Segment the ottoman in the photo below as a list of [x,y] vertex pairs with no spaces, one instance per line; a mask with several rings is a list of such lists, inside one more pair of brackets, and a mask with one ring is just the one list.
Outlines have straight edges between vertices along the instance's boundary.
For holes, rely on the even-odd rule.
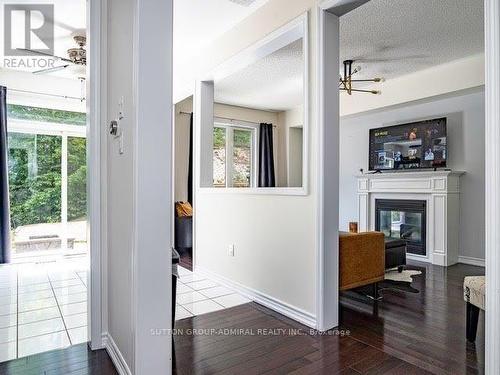
[[389,269],[398,267],[398,271],[402,273],[404,265],[406,265],[406,241],[400,239],[396,239],[385,237],[385,269]]
[[481,310],[485,311],[485,276],[465,276],[463,285],[464,291],[464,299],[467,304],[466,321],[466,336],[468,341],[475,342],[480,309]]

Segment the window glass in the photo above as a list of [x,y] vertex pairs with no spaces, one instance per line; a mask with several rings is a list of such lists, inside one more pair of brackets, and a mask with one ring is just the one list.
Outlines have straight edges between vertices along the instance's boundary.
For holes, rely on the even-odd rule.
[[54,237],[60,241],[61,229],[61,163],[62,137],[56,136],[16,133],[8,133],[9,186],[13,251],[22,252],[42,249],[45,245],[48,250],[51,246],[58,247],[62,245],[55,240],[48,240]]
[[9,119],[27,120],[35,122],[43,122],[85,126],[86,124],[86,115],[85,113],[60,110],[46,108],[42,108],[19,105],[9,104],[7,107],[8,117]]
[[213,187],[226,187],[226,129],[219,127],[214,127],[213,148]]
[[86,139],[78,137],[68,137],[67,187],[68,215],[68,248],[77,251],[85,251],[87,239],[86,237],[87,219],[87,199],[86,186],[87,176],[86,153]]
[[233,129],[233,159],[232,164],[233,168],[232,179],[233,187],[251,187],[252,159],[252,131],[244,129]]

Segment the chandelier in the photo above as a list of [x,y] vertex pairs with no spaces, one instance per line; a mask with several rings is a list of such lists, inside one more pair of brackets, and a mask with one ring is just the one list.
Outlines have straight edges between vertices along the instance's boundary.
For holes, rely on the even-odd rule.
[[355,60],[346,60],[343,62],[344,68],[344,76],[339,78],[339,90],[347,92],[350,96],[354,92],[359,92],[375,94],[381,94],[381,91],[377,90],[373,90],[353,89],[353,83],[360,82],[374,82],[378,83],[384,81],[383,78],[363,79],[352,79],[352,77],[362,69],[359,66],[354,68],[354,70],[352,66]]

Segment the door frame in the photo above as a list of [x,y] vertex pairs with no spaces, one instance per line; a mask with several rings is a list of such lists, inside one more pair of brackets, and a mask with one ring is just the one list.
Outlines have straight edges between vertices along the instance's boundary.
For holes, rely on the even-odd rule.
[[107,163],[106,140],[107,130],[104,124],[106,117],[106,96],[101,94],[106,91],[106,70],[106,30],[101,27],[107,16],[107,0],[87,0],[87,63],[86,107],[87,121],[87,189],[88,203],[90,263],[90,274],[88,280],[88,331],[89,345],[92,350],[104,348],[103,333],[107,331],[107,307],[106,264],[107,239],[106,230],[107,192]]
[[500,82],[500,0],[485,0],[484,14],[485,18],[485,162],[485,217],[486,293],[486,303],[488,307],[485,313],[485,340],[485,364],[486,374],[500,374],[500,322],[497,318],[500,314],[500,234],[498,230],[500,226]]
[[[319,45],[317,58],[319,91],[318,92],[318,122],[321,141],[319,151],[320,174],[319,179],[319,225],[317,309],[319,328],[323,330],[338,326],[338,224],[338,189],[338,168],[331,168],[331,159],[324,158],[329,149],[335,148],[334,159],[338,150],[338,140],[335,136],[340,122],[338,108],[338,93],[335,85],[328,85],[334,78],[338,84],[338,70],[335,64],[333,70],[325,62],[327,58],[338,58],[339,49],[338,17],[367,2],[367,0],[323,0],[318,5],[318,25]],[[485,366],[486,374],[500,374],[500,322],[497,318],[500,313],[500,231],[500,159],[500,0],[485,0],[485,119],[485,212],[486,264],[486,303],[488,307],[485,313],[486,319],[486,351]],[[335,215],[328,215],[328,209],[333,210]],[[333,136],[325,139],[325,135],[330,135],[333,130]]]

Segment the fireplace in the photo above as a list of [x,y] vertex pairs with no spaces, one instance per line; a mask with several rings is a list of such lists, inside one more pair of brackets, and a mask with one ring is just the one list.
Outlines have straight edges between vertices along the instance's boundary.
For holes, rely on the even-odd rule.
[[402,239],[406,241],[407,245],[407,253],[426,256],[426,200],[420,200],[381,199],[375,199],[375,230],[383,232],[386,238]]

